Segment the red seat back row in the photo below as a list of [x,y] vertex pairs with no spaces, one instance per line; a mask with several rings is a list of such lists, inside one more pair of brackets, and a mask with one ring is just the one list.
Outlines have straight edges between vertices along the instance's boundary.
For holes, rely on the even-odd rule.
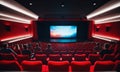
[[[74,71],[76,72],[85,71],[89,72],[90,71],[94,72],[95,71],[115,71],[115,70],[119,72],[120,70],[120,61],[113,62],[111,61],[96,61],[92,69],[91,66],[92,66],[90,61],[72,61],[71,64],[67,61],[49,61],[48,64],[48,71],[51,72],[63,71],[67,72],[70,71],[69,68],[70,70],[69,66],[71,66],[71,71],[74,72]],[[42,68],[42,66],[43,65],[41,61],[22,61],[21,66],[17,61],[13,60],[1,60],[0,63],[0,71],[23,71],[21,70],[26,71],[43,71],[45,70],[41,70],[45,68]]]

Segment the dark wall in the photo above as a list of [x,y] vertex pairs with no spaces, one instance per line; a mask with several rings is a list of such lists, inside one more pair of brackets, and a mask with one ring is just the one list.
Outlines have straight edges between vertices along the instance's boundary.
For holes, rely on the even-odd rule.
[[50,25],[63,25],[61,26],[66,25],[76,25],[77,27],[77,41],[87,41],[88,39],[88,38],[90,31],[89,32],[90,21],[38,21],[36,22],[37,26],[38,38],[40,41],[49,42],[50,38],[50,28],[49,30]]

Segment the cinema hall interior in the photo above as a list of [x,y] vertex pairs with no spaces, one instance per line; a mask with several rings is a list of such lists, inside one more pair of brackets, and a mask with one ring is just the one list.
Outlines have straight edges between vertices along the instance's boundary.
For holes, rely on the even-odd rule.
[[120,0],[0,0],[0,72],[120,72]]

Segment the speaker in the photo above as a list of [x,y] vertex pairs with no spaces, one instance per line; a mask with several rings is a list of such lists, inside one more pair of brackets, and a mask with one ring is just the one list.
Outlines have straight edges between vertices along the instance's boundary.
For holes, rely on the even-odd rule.
[[28,28],[25,28],[25,31],[28,32]]
[[95,30],[97,33],[100,29],[100,26],[95,26]]
[[107,26],[106,28],[106,32],[109,32],[110,30],[110,26]]
[[11,26],[9,25],[5,25],[5,30],[10,32],[11,30]]
[[98,32],[100,28],[96,28],[96,32]]

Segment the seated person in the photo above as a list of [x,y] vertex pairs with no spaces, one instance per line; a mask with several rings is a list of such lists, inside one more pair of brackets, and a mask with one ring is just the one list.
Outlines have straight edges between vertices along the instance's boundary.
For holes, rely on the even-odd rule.
[[47,47],[45,51],[47,54],[53,53],[53,50],[50,43],[47,45]]
[[19,44],[16,44],[13,49],[17,54],[21,54],[21,50]]
[[100,50],[102,49],[100,43],[96,43],[96,45],[94,49],[95,50],[99,51]]
[[31,57],[31,51],[29,50],[28,49],[27,45],[22,46],[24,47],[24,50],[22,50],[22,54],[25,55],[30,55]]
[[1,48],[0,53],[5,53],[10,54],[11,53],[16,56],[17,56],[17,53],[13,50],[10,48],[8,48],[8,44],[4,43],[1,45]]
[[104,55],[105,54],[111,54],[112,52],[113,51],[109,50],[110,44],[106,43],[105,42],[103,50],[101,50],[100,54],[102,58]]
[[42,52],[41,46],[38,45],[40,44],[36,44],[35,49],[34,47],[34,51],[35,53]]

